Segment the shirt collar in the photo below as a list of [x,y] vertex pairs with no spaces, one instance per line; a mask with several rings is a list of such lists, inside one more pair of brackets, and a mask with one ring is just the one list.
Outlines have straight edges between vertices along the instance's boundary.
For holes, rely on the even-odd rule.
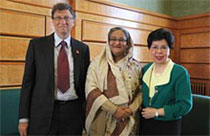
[[[54,33],[55,44],[55,48],[56,46],[57,48],[62,40],[56,33]],[[67,44],[67,45],[69,49],[70,45],[71,36],[70,35],[65,39],[64,40]]]
[[[171,72],[173,68],[174,64],[174,63],[169,57],[169,62],[165,70],[161,79],[162,80],[157,82],[160,82],[156,85],[160,85],[168,83],[170,80]],[[155,65],[155,63],[153,63],[146,71],[144,74],[143,79],[143,80],[149,88],[150,80],[151,80],[150,78],[152,75],[151,76],[153,68]]]

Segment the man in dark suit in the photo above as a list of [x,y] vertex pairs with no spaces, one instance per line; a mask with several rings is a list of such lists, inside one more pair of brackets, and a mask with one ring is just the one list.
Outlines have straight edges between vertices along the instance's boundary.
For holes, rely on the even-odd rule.
[[84,93],[87,69],[90,63],[89,50],[88,46],[72,38],[70,33],[74,25],[74,21],[76,16],[70,5],[63,3],[54,4],[52,11],[52,21],[56,32],[48,36],[34,39],[30,41],[26,57],[25,71],[23,79],[19,110],[19,131],[21,136],[32,135],[81,135],[84,124],[84,114],[85,92]]

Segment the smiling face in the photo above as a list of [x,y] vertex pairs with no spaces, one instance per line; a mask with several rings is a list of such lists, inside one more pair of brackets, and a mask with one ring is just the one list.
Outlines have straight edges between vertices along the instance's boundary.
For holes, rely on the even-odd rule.
[[72,14],[68,11],[70,10],[57,10],[54,15],[53,18],[53,23],[55,30],[56,34],[62,39],[64,39],[68,37],[69,36],[72,29],[74,25],[74,20]]
[[119,30],[115,30],[117,31],[112,32],[109,38],[109,46],[111,51],[113,55],[113,57],[116,62],[121,59],[126,55],[126,52],[128,48],[127,41],[127,39],[124,33],[122,32],[124,31]]
[[150,48],[150,53],[154,62],[154,63],[158,64],[162,64],[166,63],[169,59],[170,51],[170,49],[165,39],[161,39],[163,40],[153,41],[152,44]]

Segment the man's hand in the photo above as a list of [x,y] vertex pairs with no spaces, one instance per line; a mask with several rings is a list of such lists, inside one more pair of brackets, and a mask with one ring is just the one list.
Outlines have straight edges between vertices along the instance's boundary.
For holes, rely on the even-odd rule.
[[28,122],[21,122],[20,124],[19,122],[18,128],[20,135],[21,136],[27,136]]

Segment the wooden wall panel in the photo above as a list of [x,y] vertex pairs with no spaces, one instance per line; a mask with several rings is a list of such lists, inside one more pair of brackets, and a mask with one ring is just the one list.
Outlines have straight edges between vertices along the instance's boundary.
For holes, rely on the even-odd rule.
[[192,78],[210,80],[210,64],[182,64],[188,71],[191,77]]
[[106,44],[104,43],[99,43],[89,42],[85,42],[89,47],[91,56],[90,57],[91,61],[98,55],[100,54],[105,47]]
[[185,17],[178,19],[178,41],[180,55],[179,62],[189,71],[190,75],[193,80],[192,85],[193,93],[210,96],[210,91],[209,87],[210,81],[210,41],[210,14],[206,13],[208,14],[195,15],[193,16]]
[[132,29],[128,28],[127,30],[128,30],[133,40],[136,45],[143,45],[147,46],[147,38],[150,32],[150,31],[141,30],[137,29]]
[[[50,15],[51,9],[49,8],[45,8],[37,6],[31,5],[27,5],[23,3],[19,2],[15,2],[8,0],[0,0],[0,9],[3,9],[17,12],[21,12],[34,14],[39,15]],[[41,0],[35,0],[34,1],[38,2]]]
[[[83,21],[82,36],[82,40],[85,41],[105,42],[106,42],[107,36],[108,36],[108,32],[110,29],[111,28],[115,26],[109,24],[105,24],[97,22]],[[123,27],[127,30],[128,30],[131,35],[132,38],[135,44],[140,45],[147,45],[146,40],[149,33],[148,31],[128,28]]]
[[[115,18],[104,16],[97,15],[93,14],[89,14],[81,12],[76,12],[77,16],[77,19],[80,19],[88,21],[97,22],[101,22],[105,24],[112,24],[113,26],[118,25],[126,27],[130,27],[138,29],[149,30],[151,31],[155,29],[160,28],[160,26],[155,26],[148,24],[144,24],[139,21],[140,22],[133,22],[130,20],[124,20],[120,18]],[[81,26],[80,24],[79,27]]]
[[103,42],[106,42],[108,32],[111,27],[113,27],[113,26],[106,24],[104,24],[97,22],[83,21],[82,34],[82,40],[85,41]]
[[185,17],[179,18],[177,24],[179,29],[183,29],[201,27],[206,27],[210,26],[210,13],[206,13],[208,14],[198,15],[194,15],[189,17]]
[[174,48],[170,50],[170,57],[174,62],[179,63],[180,61],[180,56],[179,58],[180,54],[180,40],[179,36],[180,38],[179,31],[177,30],[173,30],[172,32],[174,35],[175,40],[174,44]]
[[134,53],[133,51],[134,55],[134,58],[143,63],[147,63],[152,61],[149,51],[150,50],[146,47],[139,46],[135,46],[134,49]]
[[177,63],[181,62],[177,59],[179,58],[179,53],[176,52],[175,49],[171,49],[170,52],[169,58],[171,58],[173,62]]
[[181,48],[187,48],[202,47],[210,47],[210,31],[208,32],[196,33],[182,34],[181,37]]
[[160,27],[156,26],[154,26],[146,24],[142,24],[137,22],[131,22],[133,21],[119,19],[107,17],[106,16],[102,16],[93,14],[88,14],[80,12],[76,12],[77,16],[74,29],[73,33],[76,38],[80,40],[82,40],[82,34],[81,34],[83,30],[81,29],[84,29],[80,26],[83,26],[83,22],[85,21],[96,22],[106,24],[112,25],[113,27],[115,26],[119,26],[127,28],[140,29],[140,30],[151,31]]
[[206,33],[207,31],[207,34],[210,30],[210,26],[206,27],[200,27],[196,28],[184,29],[177,30],[178,33],[181,34],[187,34],[200,33]]
[[30,38],[24,38],[12,37],[4,36],[0,36],[0,60],[2,60],[7,61],[5,60],[14,61],[23,61],[25,60],[25,56],[28,45]]
[[46,35],[48,35],[52,33],[53,31],[54,33],[54,29],[52,20],[50,16],[47,16],[46,19]]
[[18,86],[18,85],[20,86],[22,82],[22,80],[24,69],[24,63],[0,63],[0,87],[4,87],[15,86],[13,85]]
[[66,3],[69,1],[67,0],[55,0],[57,1],[53,0],[11,0],[9,1],[20,2],[21,3],[34,5],[38,6],[51,7],[55,4],[59,2]]
[[210,64],[210,49],[208,48],[201,48],[199,49],[182,49],[180,54],[182,55],[180,57],[181,63],[205,63],[203,64],[207,63]]
[[176,20],[173,18],[169,16],[165,16],[157,14],[152,14],[147,12],[143,12],[140,10],[127,8],[125,7],[121,7],[115,4],[107,3],[103,1],[100,2],[92,0],[81,0],[79,1],[74,1],[75,5],[75,8],[77,12],[84,12],[88,14],[92,14],[110,17],[113,18],[119,18],[125,20],[129,20],[131,21],[144,23],[152,25],[166,27],[175,28]]
[[41,16],[29,14],[16,12],[3,10],[0,10],[0,21],[1,19],[0,28],[1,28],[0,31],[1,34],[5,34],[23,36],[44,36],[45,34],[45,20],[44,16]]
[[52,27],[51,18],[50,20],[51,13],[51,9],[52,5],[58,2],[64,2],[68,3],[68,0],[11,0],[0,0],[0,58],[0,88],[9,89],[14,88],[20,88],[22,80],[24,68],[24,64],[26,51],[28,46],[29,40],[35,37],[40,37],[50,33],[54,30]]

